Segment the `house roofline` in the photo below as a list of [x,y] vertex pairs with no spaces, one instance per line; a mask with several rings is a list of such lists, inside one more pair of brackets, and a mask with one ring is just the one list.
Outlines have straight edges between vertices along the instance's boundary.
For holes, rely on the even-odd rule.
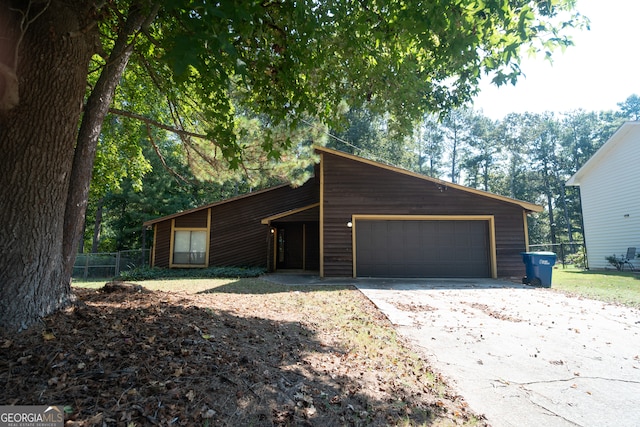
[[280,185],[240,195],[227,199],[222,200],[198,207],[186,210],[169,215],[157,218],[143,222],[143,226],[146,227],[151,226],[157,223],[172,219],[181,216],[195,212],[213,207],[222,205],[231,202],[246,198],[252,196],[276,190],[285,187],[292,185],[290,183],[286,183]]
[[366,159],[355,155],[332,149],[324,147],[316,146],[315,149],[319,151],[378,167],[426,181],[442,185],[472,194],[479,195],[512,204],[518,205],[528,211],[540,213],[544,210],[543,206],[528,202],[503,196],[477,189],[472,188],[435,178],[424,175],[394,166]]
[[[476,189],[453,183],[424,175],[394,166],[374,161],[348,153],[320,146],[315,146],[314,150],[334,155],[387,170],[445,186],[465,192],[490,198],[504,202],[521,206],[524,209],[531,212],[542,212],[544,208],[539,205]],[[202,210],[232,202],[249,197],[286,187],[292,184],[286,183],[280,185],[226,199],[161,217],[143,222],[143,227],[149,227],[157,223]],[[292,213],[284,213],[281,215],[285,216]],[[269,217],[262,220],[274,219]],[[306,209],[312,206],[309,206],[302,209]]]
[[635,129],[640,127],[640,121],[629,121],[622,124],[600,148],[579,168],[577,172],[566,181],[565,186],[580,186],[583,176],[596,166],[598,162],[612,150],[615,148],[615,147],[624,137]]

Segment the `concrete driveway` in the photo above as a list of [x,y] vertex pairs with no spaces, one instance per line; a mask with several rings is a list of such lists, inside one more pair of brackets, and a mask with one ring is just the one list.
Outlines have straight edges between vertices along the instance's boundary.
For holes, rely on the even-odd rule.
[[503,281],[481,279],[475,280],[381,280],[356,279],[354,284],[385,313],[401,334],[410,340],[416,348],[451,384],[466,400],[474,411],[485,415],[492,426],[640,426],[640,311],[585,299],[569,297],[549,289],[538,289]]

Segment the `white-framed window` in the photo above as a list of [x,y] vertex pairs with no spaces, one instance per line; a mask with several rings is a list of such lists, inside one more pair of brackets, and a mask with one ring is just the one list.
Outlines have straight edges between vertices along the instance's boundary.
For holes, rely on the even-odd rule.
[[206,265],[206,249],[207,231],[176,230],[174,233],[173,258],[173,264],[188,265]]

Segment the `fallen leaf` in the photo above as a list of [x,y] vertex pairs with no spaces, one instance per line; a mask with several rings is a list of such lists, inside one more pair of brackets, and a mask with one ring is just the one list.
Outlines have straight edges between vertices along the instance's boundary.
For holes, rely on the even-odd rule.
[[45,341],[49,341],[57,339],[53,333],[44,332],[43,331],[42,336]]

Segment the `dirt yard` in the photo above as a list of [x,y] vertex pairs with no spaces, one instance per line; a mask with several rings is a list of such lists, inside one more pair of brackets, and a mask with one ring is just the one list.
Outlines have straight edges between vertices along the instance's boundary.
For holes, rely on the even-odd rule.
[[150,291],[135,285],[117,284],[100,289],[77,289],[78,305],[48,318],[41,325],[18,335],[0,334],[0,405],[56,404],[65,406],[67,426],[209,425],[214,426],[341,426],[486,425],[484,421],[470,413],[462,397],[453,395],[439,377],[432,374],[428,366],[402,343],[385,317],[358,291],[350,287],[287,287],[254,280],[260,287],[231,284],[197,293]]

